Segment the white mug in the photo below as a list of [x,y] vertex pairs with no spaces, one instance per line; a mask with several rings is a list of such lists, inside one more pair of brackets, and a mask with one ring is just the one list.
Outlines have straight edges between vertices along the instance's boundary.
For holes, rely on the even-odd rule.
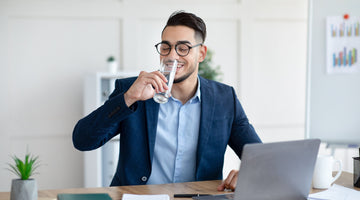
[[[335,160],[332,156],[326,155],[319,155],[316,162],[314,171],[313,180],[313,188],[320,189],[326,189],[330,187],[333,182],[337,180],[340,176],[342,171],[342,164],[340,160]],[[333,168],[334,163],[338,163],[339,167],[339,169],[335,177],[332,176]]]

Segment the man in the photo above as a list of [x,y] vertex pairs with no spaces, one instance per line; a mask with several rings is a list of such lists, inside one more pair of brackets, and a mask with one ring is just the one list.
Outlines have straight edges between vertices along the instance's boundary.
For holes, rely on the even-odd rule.
[[[240,157],[244,145],[248,143],[255,143],[262,142],[249,122],[232,87],[213,81],[207,80],[198,76],[199,63],[203,61],[206,55],[207,48],[204,44],[206,33],[206,26],[202,19],[193,14],[180,11],[172,14],[162,32],[161,41],[156,47],[161,59],[175,59],[179,62],[169,101],[161,105],[155,102],[152,98],[156,92],[163,92],[168,89],[166,85],[167,80],[159,71],[149,72],[140,72],[138,77],[116,80],[115,89],[106,103],[78,122],[74,129],[73,136],[74,147],[82,151],[96,149],[104,144],[114,136],[120,133],[120,152],[118,166],[111,185],[161,184],[166,183],[222,179],[222,173],[225,150],[228,144]],[[235,189],[238,171],[233,170],[218,188],[218,190]]]

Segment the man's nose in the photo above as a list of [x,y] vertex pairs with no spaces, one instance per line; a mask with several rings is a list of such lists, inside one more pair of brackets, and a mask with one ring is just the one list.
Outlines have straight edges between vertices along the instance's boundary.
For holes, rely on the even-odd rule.
[[172,47],[168,56],[169,59],[174,60],[178,60],[179,59],[179,55],[177,53],[175,49],[175,46],[173,49]]

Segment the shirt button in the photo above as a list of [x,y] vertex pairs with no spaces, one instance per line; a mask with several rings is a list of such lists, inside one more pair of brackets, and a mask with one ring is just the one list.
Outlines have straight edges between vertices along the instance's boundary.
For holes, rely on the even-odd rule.
[[144,176],[140,179],[144,182],[147,181],[147,177],[145,176]]

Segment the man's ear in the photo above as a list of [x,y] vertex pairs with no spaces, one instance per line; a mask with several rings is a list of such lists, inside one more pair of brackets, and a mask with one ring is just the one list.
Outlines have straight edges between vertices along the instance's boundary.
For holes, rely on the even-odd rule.
[[205,45],[201,45],[200,48],[199,53],[199,57],[198,61],[201,62],[205,59],[207,52],[207,46]]

